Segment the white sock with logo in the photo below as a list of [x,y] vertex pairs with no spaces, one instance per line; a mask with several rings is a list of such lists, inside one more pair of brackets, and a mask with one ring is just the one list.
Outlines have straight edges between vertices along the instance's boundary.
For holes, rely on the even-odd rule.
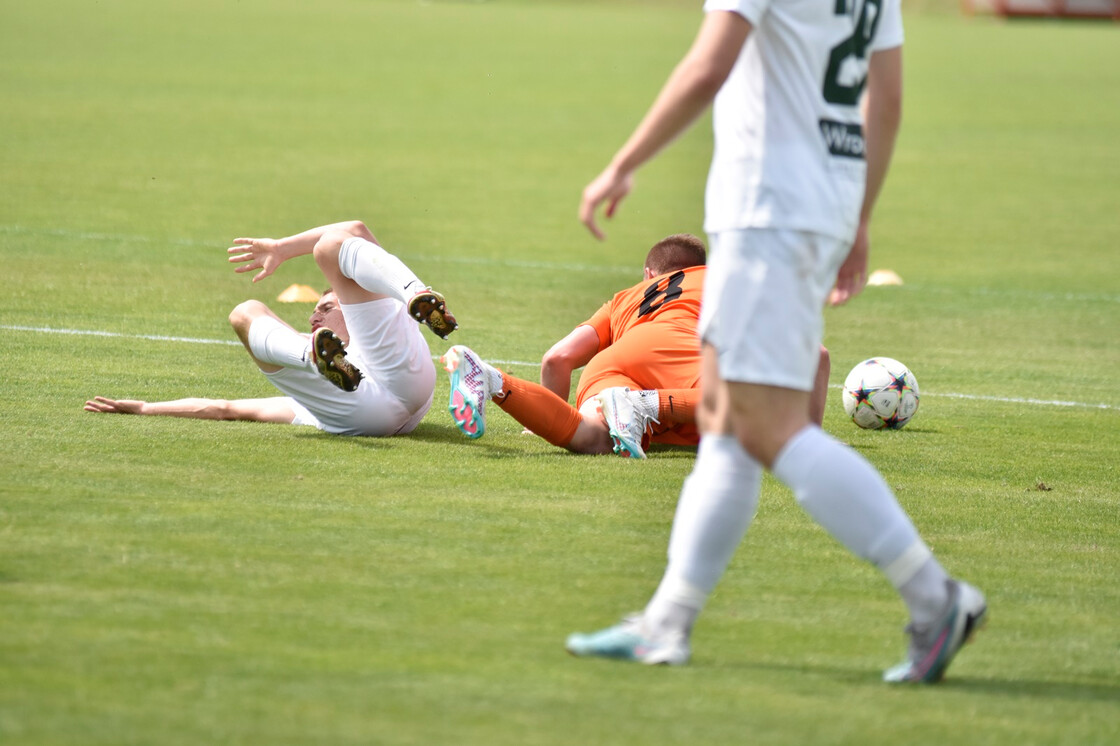
[[248,335],[249,348],[255,358],[264,363],[286,367],[313,370],[314,366],[310,351],[310,341],[308,337],[292,329],[273,317],[265,315],[254,319],[249,328]]
[[352,237],[342,243],[339,253],[339,267],[343,275],[352,279],[365,289],[371,292],[396,298],[406,303],[418,292],[428,288],[401,260],[378,245],[359,237]]

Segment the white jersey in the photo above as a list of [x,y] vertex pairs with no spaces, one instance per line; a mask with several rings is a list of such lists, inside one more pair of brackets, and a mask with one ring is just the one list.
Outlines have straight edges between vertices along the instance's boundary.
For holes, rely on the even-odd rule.
[[707,185],[705,229],[708,233],[747,228],[778,228],[808,231],[851,241],[856,233],[866,178],[859,100],[865,83],[871,52],[901,46],[903,39],[900,0],[706,0],[704,11],[734,11],[750,22],[753,28],[732,72],[715,99],[713,112],[715,148]]

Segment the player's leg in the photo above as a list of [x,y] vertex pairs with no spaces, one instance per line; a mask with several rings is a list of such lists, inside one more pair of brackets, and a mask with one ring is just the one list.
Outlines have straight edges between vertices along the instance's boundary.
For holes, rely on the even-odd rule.
[[669,561],[665,575],[645,614],[652,631],[678,630],[686,635],[726,567],[756,514],[763,470],[743,449],[733,433],[729,393],[725,384],[719,380],[715,349],[705,345],[703,368],[703,397],[700,415],[703,432],[694,467],[682,488],[669,542]]
[[445,337],[457,328],[455,318],[447,309],[443,296],[421,281],[407,265],[373,241],[372,236],[356,235],[341,231],[332,231],[324,234],[315,246],[314,255],[318,265],[344,304],[356,304],[383,297],[395,298],[406,305],[410,316],[416,321],[428,325],[438,336]]
[[342,304],[353,305],[383,298],[398,296],[374,267],[365,268],[364,284],[352,276],[357,270],[353,265],[355,257],[351,257],[350,266],[345,269],[342,265],[342,248],[348,241],[359,242],[354,245],[378,246],[372,241],[342,230],[327,230],[315,244],[313,255],[316,262],[328,283]]
[[[669,389],[658,389],[630,390],[628,396],[636,411],[650,421],[666,426],[696,423],[701,397],[700,388],[679,388]],[[812,392],[809,402],[810,419],[817,424],[822,424],[827,398],[828,383],[830,372],[830,359],[828,350],[821,345],[819,362]]]
[[579,453],[610,453],[610,439],[605,426],[600,419],[583,415],[567,402],[545,387],[502,372],[479,357],[472,349],[456,344],[441,359],[450,375],[449,411],[460,430],[470,438],[479,438],[485,433],[485,408],[487,402],[492,401],[528,429],[551,444]]
[[298,332],[282,320],[264,304],[255,300],[248,300],[235,307],[230,313],[229,320],[238,337],[258,367],[266,373],[276,372],[283,367],[307,369],[311,367],[310,343],[307,336]]
[[[346,355],[376,387],[395,397],[408,413],[415,413],[430,408],[435,385],[436,372],[429,347],[419,328],[408,316],[404,306],[398,299],[374,294],[372,298],[362,302],[340,303],[340,307],[349,338]],[[355,301],[367,296],[367,291],[347,296]]]
[[879,473],[860,455],[806,420],[790,426],[804,409],[808,393],[740,383],[731,385],[737,434],[746,449],[770,467],[777,478],[790,487],[802,508],[851,552],[875,565],[898,590],[910,613],[913,643],[910,659],[890,674],[893,680],[935,681],[940,678],[949,661],[987,612],[982,596],[968,585],[950,579],[925,544]]
[[658,395],[657,404],[657,421],[662,424],[687,424],[696,423],[702,396],[701,389],[697,388],[687,389],[662,389],[654,391]]
[[[581,373],[577,390],[577,402],[581,409],[590,401],[596,405],[607,425],[615,453],[625,457],[644,458],[653,430],[651,425],[663,423],[661,415],[673,401],[670,397],[675,394],[678,402],[683,397],[690,399],[688,405],[681,402],[677,412],[664,421],[665,429],[679,423],[671,421],[684,414],[682,409],[687,406],[694,412],[693,402],[700,397],[698,387],[686,394],[676,386],[698,386],[699,356],[694,352],[696,341],[693,335],[679,344],[688,345],[689,352],[681,353],[672,348],[672,335],[651,325],[640,325],[593,356]],[[662,393],[656,389],[666,383],[673,389]],[[694,413],[686,421],[694,422]]]
[[594,396],[592,402],[600,413],[606,425],[613,452],[624,457],[646,459],[645,450],[649,443],[650,424],[657,422],[659,396],[657,390],[636,390],[628,385],[607,387]]
[[[726,338],[720,344],[720,377],[727,382],[735,435],[752,458],[771,469],[776,477],[790,487],[802,508],[853,553],[873,563],[899,591],[910,612],[914,643],[925,638],[928,631],[951,628],[949,634],[928,636],[939,648],[912,657],[914,679],[935,681],[986,610],[981,596],[969,586],[951,581],[930,552],[882,477],[864,458],[808,420],[810,393],[819,363],[822,323],[819,312],[848,246],[838,240],[793,232],[749,232],[750,244],[742,244],[745,270],[737,273],[735,281],[754,304],[747,317],[752,320],[736,342]],[[785,319],[781,335],[767,334],[777,319]],[[816,266],[820,269],[806,281],[799,267]]]
[[689,636],[694,622],[730,560],[756,512],[762,468],[746,455],[731,430],[727,392],[717,379],[714,350],[706,349],[702,378],[701,426],[704,430],[693,469],[683,485],[671,533],[667,569],[653,597],[640,617],[628,620],[619,626],[588,635],[572,635],[566,643],[572,654],[622,658],[647,663],[685,663],[689,656]]
[[551,444],[576,453],[596,455],[612,453],[611,441],[606,425],[597,409],[585,413],[576,409],[549,389],[540,384],[515,377],[508,373],[501,373],[503,383],[491,398],[495,404],[526,428]]

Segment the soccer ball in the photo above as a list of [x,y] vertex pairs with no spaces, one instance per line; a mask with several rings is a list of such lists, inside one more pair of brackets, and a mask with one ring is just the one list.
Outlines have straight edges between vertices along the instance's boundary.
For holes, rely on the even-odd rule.
[[899,361],[884,357],[876,357],[861,362],[854,367],[845,379],[842,398],[845,411],[859,427],[867,429],[900,428],[909,422],[918,409],[920,396],[918,384],[912,372]]

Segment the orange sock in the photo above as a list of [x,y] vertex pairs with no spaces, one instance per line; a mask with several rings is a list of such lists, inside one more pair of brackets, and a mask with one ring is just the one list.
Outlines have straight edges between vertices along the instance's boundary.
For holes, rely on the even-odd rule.
[[551,444],[564,448],[570,443],[582,421],[582,417],[577,410],[550,390],[541,385],[516,378],[503,371],[503,388],[501,394],[492,396],[492,402],[512,416],[517,421]]
[[700,389],[659,389],[659,407],[658,418],[662,424],[673,423],[673,424],[694,423],[696,416],[696,408],[700,401]]

